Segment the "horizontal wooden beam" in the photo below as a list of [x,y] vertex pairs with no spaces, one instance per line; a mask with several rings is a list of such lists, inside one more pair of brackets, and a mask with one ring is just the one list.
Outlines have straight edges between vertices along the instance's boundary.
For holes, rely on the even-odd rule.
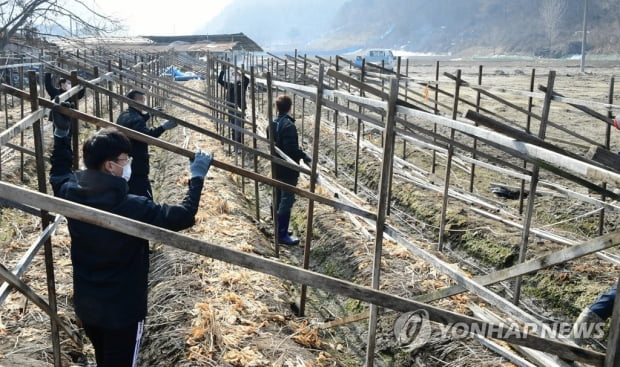
[[373,304],[402,312],[421,310],[428,312],[429,320],[448,325],[467,325],[472,330],[483,330],[488,331],[485,336],[559,355],[563,358],[599,365],[605,360],[603,354],[563,343],[529,334],[517,329],[509,329],[502,325],[494,325],[469,317],[428,305],[331,277],[269,259],[220,246],[188,236],[124,217],[6,183],[0,181],[0,198],[8,197],[26,204],[88,223],[160,243],[267,274]]
[[4,146],[12,139],[28,128],[32,126],[35,122],[39,120],[45,116],[45,110],[41,109],[33,112],[28,115],[21,120],[17,122],[10,127],[0,133],[0,146]]
[[[213,159],[212,164],[215,167],[273,186],[289,191],[306,198],[341,210],[373,220],[376,220],[376,214],[360,208],[347,205],[335,200],[324,197],[285,183],[233,165],[224,162],[219,160]],[[161,148],[187,157],[193,160],[194,152],[177,146],[162,140],[143,134],[131,129],[112,123],[100,118],[80,112],[76,110],[62,106],[56,106],[58,112],[70,117],[94,124],[101,127],[112,127],[122,132],[130,138],[141,141],[153,146],[157,146]],[[29,95],[22,91],[6,85],[2,83],[2,89],[8,93],[16,95],[30,101]],[[38,98],[39,105],[51,108],[55,103],[43,98]],[[289,162],[279,159],[287,165],[291,165]]]

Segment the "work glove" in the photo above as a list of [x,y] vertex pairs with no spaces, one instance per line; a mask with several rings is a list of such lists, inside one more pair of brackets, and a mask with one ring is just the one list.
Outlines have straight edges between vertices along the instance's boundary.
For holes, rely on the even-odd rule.
[[51,113],[51,118],[53,122],[54,130],[54,136],[62,138],[66,137],[69,133],[71,124],[71,121],[69,117],[59,112],[58,110],[60,106],[70,108],[70,102],[62,102],[60,105],[56,104],[53,107]]
[[168,120],[165,120],[161,125],[161,127],[165,130],[169,130],[174,128],[177,126],[177,122],[172,121]]
[[152,108],[156,110],[162,112],[164,111],[164,110],[162,106],[156,106]]
[[613,120],[613,126],[617,128],[616,129],[620,130],[620,124],[619,126],[620,120],[620,115],[616,116]]
[[304,162],[308,165],[312,162],[312,157],[310,156],[306,153],[304,153],[304,157],[302,158]]
[[190,161],[190,166],[191,178],[197,177],[204,178],[208,172],[212,161],[213,157],[211,153],[206,153],[199,149],[195,153],[194,159]]

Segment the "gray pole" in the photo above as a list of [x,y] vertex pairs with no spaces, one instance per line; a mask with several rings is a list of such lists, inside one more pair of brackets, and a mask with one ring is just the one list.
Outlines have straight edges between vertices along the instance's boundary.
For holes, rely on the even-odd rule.
[[581,53],[580,72],[584,73],[585,66],[586,46],[587,24],[587,22],[588,0],[584,0],[584,6],[583,25],[582,46]]

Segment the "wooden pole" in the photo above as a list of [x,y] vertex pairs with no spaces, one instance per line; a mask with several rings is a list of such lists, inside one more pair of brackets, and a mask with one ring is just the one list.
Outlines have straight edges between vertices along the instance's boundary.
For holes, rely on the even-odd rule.
[[[339,114],[337,109],[333,112],[334,132],[334,173],[335,177],[338,177],[338,144],[339,146],[338,137],[338,120]],[[339,58],[336,58],[335,63],[335,69],[338,73],[339,69]],[[338,90],[338,80],[337,77],[334,81],[334,89]],[[334,99],[334,103],[338,104],[338,99],[336,96]]]
[[[38,189],[41,193],[47,193],[47,185],[45,173],[45,160],[43,155],[44,149],[42,134],[42,124],[39,118],[33,125],[34,141],[36,158]],[[51,241],[48,237],[44,244],[45,263],[49,306],[53,313],[57,313],[55,282],[52,247]],[[61,355],[59,333],[58,325],[52,317],[51,326],[52,342],[54,357],[54,367],[61,367]],[[29,89],[31,100],[31,111],[35,111],[39,110],[38,99],[38,90],[35,70],[28,71],[29,81]],[[42,210],[41,215],[41,225],[43,231],[49,224],[48,213]]]
[[[528,106],[526,118],[526,127],[525,132],[529,134],[531,129],[531,122],[532,114],[531,114],[533,106],[533,98],[531,95],[528,99]],[[519,200],[519,214],[522,215],[523,213],[523,207],[525,195],[524,196],[525,188],[525,180],[521,180],[521,184]],[[536,70],[533,68],[531,72],[530,83],[530,87],[529,91],[532,92],[534,91],[535,83],[535,74]],[[527,167],[527,161],[523,160],[523,168],[526,169]]]
[[[388,203],[389,179],[390,169],[394,156],[394,146],[393,141],[396,113],[396,104],[399,87],[397,78],[390,79],[390,85],[387,114],[385,134],[386,142],[383,157],[383,162],[378,197],[375,245],[375,253],[373,263],[372,289],[379,289],[382,251],[383,241],[383,232],[386,216],[386,211]],[[369,330],[366,357],[366,367],[372,367],[374,364],[374,358],[376,343],[376,330],[378,315],[378,308],[376,304],[371,304],[370,309]]]
[[[438,99],[439,97],[439,61],[436,61],[435,68],[435,82],[437,83],[434,89],[434,106],[433,113],[438,116],[439,113],[438,105],[439,101]],[[434,149],[432,152],[431,169],[431,173],[435,174],[436,166],[436,152]],[[433,123],[433,134],[437,134],[437,125]],[[436,139],[434,139],[433,142],[436,143]]]
[[[616,367],[620,366],[620,355],[619,351],[620,341],[620,302],[616,300],[618,300],[618,293],[616,293],[612,316],[609,329],[609,335],[606,354],[605,362],[604,367]],[[619,278],[617,285],[620,285],[620,280]]]
[[[76,118],[71,118],[72,147],[73,151],[73,169],[78,171],[79,167],[80,156],[79,135],[79,122]],[[72,71],[71,74],[71,78],[70,78],[72,86],[77,85],[77,71]],[[71,98],[71,103],[75,104],[75,109],[79,110],[77,94]]]
[[[257,130],[257,122],[256,115],[257,117],[256,104],[256,91],[255,74],[254,65],[250,69],[250,77],[251,99],[252,103],[251,107],[252,121],[252,131],[256,136]],[[260,204],[259,185],[258,181],[254,180],[255,209],[256,217],[257,222],[260,222]],[[258,174],[258,156],[253,154],[253,162],[254,172]],[[252,140],[252,145],[253,149],[257,149],[257,140],[255,135]]]
[[[530,228],[534,207],[534,202],[536,194],[536,189],[539,177],[539,171],[540,169],[538,165],[534,165],[532,172],[532,177],[530,183],[530,187],[525,215],[519,257],[519,262],[521,263],[525,261],[529,239]],[[538,137],[544,140],[546,133],[546,123],[548,119],[553,95],[553,90],[555,78],[555,72],[550,70],[548,78],[547,89],[544,101],[539,130]],[[514,295],[513,300],[514,304],[518,305],[520,296],[522,279],[521,277],[517,277],[514,286]]]
[[[609,83],[608,102],[609,104],[613,104],[615,78],[616,77],[612,76]],[[599,217],[598,234],[602,235],[604,231],[605,209],[603,208],[600,212]],[[605,147],[608,151],[610,149],[611,125],[607,124],[605,126]],[[608,109],[607,117],[611,119],[614,117],[612,111]],[[607,183],[604,181],[602,185],[605,190],[607,187]],[[605,201],[606,197],[604,194],[600,197],[602,201]]]
[[[474,184],[475,178],[475,171],[476,165],[472,162],[470,169],[470,174],[469,191],[473,193]],[[480,91],[477,91],[476,96],[476,112],[480,112],[480,107],[481,95]],[[477,147],[477,138],[474,137],[472,148],[473,148],[472,158],[477,159],[476,153]],[[481,86],[482,84],[482,79],[483,65],[479,65],[478,76],[478,85]],[[474,124],[477,125],[477,123]]]
[[[266,75],[267,83],[267,105],[268,103],[267,113],[269,137],[270,155],[275,156],[276,155],[275,146],[275,130],[273,114],[272,79],[269,71]],[[275,256],[279,258],[278,219],[277,212],[279,203],[277,201],[276,187],[272,187],[272,213],[274,237],[273,236]],[[271,165],[271,178],[275,180],[275,164],[272,160]]]
[[[319,71],[316,100],[315,105],[315,120],[311,169],[312,173],[310,177],[310,183],[309,192],[315,192],[317,172],[318,162],[318,157],[320,138],[320,129],[323,92],[324,66],[320,64]],[[308,270],[309,266],[313,228],[314,208],[314,201],[309,199],[308,208],[305,243],[304,245],[303,262],[303,268]],[[302,283],[299,305],[299,316],[304,316],[307,291],[307,286]]]
[[[353,192],[357,194],[358,190],[359,168],[360,148],[361,140],[363,133],[363,126],[362,119],[358,118],[357,122],[356,141],[355,167],[354,178],[354,188]],[[365,59],[362,60],[360,79],[360,83],[364,83],[365,71]],[[358,107],[358,112],[361,114],[363,110],[361,103]],[[360,88],[359,93],[360,96],[364,96],[364,92],[362,88]]]
[[[454,152],[454,147],[453,143],[455,136],[455,130],[451,128],[450,141],[448,148],[445,177],[443,198],[440,223],[438,247],[438,251],[443,251],[444,234],[448,201],[448,196],[450,180],[452,159]],[[455,89],[452,113],[452,119],[456,120],[457,117],[460,87],[461,81],[461,69],[458,69],[455,85]]]

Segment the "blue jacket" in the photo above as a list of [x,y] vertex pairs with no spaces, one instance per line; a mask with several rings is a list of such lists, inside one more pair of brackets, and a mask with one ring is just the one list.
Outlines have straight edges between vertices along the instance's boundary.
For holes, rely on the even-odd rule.
[[[149,256],[148,241],[73,219],[68,219],[68,226],[71,238],[71,258],[73,266],[74,303],[76,314],[85,324],[108,328],[123,328],[144,319],[147,309],[147,285],[149,266]],[[182,202],[178,205],[157,204],[147,198],[128,194],[128,187],[125,179],[94,170],[86,170],[73,173],[71,169],[72,160],[71,141],[69,137],[61,138],[55,137],[51,161],[50,180],[55,196],[146,223],[177,231],[193,226],[203,184],[203,178],[192,178],[189,183],[189,188]]]

